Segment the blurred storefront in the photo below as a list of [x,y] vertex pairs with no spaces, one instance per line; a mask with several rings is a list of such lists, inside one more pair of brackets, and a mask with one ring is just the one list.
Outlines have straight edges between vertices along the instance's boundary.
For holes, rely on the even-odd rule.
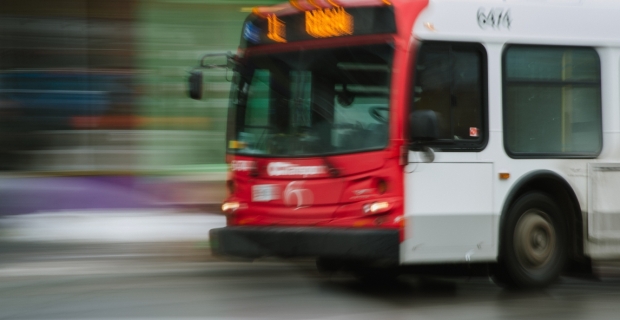
[[[6,116],[2,118],[2,167],[8,170],[31,171],[52,171],[69,172],[79,170],[95,170],[106,161],[112,166],[131,167],[136,160],[126,154],[116,153],[112,156],[97,153],[110,146],[105,133],[90,130],[79,123],[109,115],[131,115],[136,113],[136,86],[134,18],[137,5],[135,1],[100,1],[74,0],[54,1],[24,0],[24,1],[2,1],[0,24],[0,107]],[[113,150],[130,149],[135,147],[131,142],[113,143]]]
[[132,174],[166,172],[203,173],[224,171],[224,133],[229,84],[224,70],[208,72],[207,99],[197,102],[186,97],[186,75],[204,53],[236,50],[243,20],[253,6],[271,4],[277,1],[229,0],[64,0],[57,1],[22,0],[0,2],[0,169],[62,174]]

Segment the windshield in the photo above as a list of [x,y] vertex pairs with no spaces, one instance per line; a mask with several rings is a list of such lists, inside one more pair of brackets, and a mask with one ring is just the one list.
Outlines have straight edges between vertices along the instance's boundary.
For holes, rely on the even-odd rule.
[[301,51],[254,56],[245,60],[235,76],[228,135],[228,152],[239,154],[274,156],[306,156],[347,153],[386,148],[388,139],[389,91],[390,69],[393,49],[389,44],[354,47]]

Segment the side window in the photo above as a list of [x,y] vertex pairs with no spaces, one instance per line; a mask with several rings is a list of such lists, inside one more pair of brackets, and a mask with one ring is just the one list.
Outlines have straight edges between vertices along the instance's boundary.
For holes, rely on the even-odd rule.
[[[481,44],[423,42],[417,58],[413,94],[412,116],[422,113],[432,116],[436,128],[434,137],[424,140],[422,144],[433,146],[443,151],[460,150],[481,150],[485,147],[487,139],[486,118],[486,52]],[[416,142],[416,136],[411,138]]]
[[593,48],[512,45],[505,50],[503,59],[504,95],[504,129],[505,149],[511,157],[596,157],[600,152],[602,145],[601,96],[600,60],[597,52]]

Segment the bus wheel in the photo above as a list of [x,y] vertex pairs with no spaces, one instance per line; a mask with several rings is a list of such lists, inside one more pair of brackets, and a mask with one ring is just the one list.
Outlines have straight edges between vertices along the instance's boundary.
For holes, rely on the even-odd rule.
[[542,288],[557,280],[566,263],[567,255],[567,240],[565,222],[560,210],[553,200],[545,194],[537,192],[531,192],[520,197],[511,207],[506,218],[500,258],[500,269],[497,275],[499,282],[510,287],[523,288]]

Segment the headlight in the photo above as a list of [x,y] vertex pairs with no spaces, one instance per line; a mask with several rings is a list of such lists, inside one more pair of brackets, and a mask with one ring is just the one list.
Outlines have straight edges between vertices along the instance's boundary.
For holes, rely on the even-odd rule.
[[231,213],[236,211],[240,206],[239,202],[227,202],[223,203],[221,208],[223,213]]
[[387,211],[391,208],[389,203],[385,201],[380,201],[382,202],[377,202],[366,204],[363,206],[363,210],[365,214],[371,214],[382,213]]

